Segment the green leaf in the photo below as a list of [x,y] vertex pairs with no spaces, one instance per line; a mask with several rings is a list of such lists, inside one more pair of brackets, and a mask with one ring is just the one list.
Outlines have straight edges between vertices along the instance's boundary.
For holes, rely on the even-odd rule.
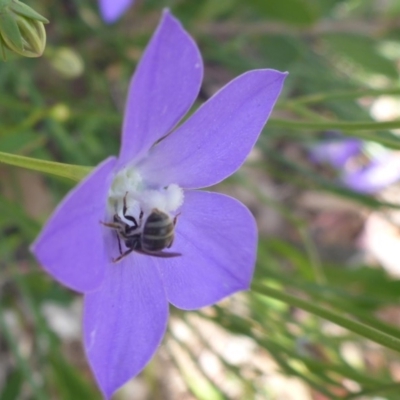
[[13,371],[7,377],[5,384],[0,394],[0,398],[3,400],[14,400],[22,397],[21,395],[21,391],[24,380],[21,370],[17,369]]
[[91,171],[92,167],[66,164],[38,159],[22,156],[1,152],[0,153],[0,162],[7,164],[41,172],[66,178],[76,181],[80,181],[82,179]]
[[0,14],[0,32],[2,37],[4,41],[10,49],[15,50],[19,52],[23,51],[23,44],[22,37],[19,30],[17,23],[13,16],[8,13]]
[[398,79],[398,72],[394,63],[382,55],[378,50],[375,41],[369,37],[358,35],[353,35],[338,33],[333,34],[327,34],[322,37],[326,45],[330,50],[368,72],[384,75],[393,79]]
[[201,11],[199,15],[198,14],[198,19],[211,20],[223,17],[230,13],[234,8],[236,6],[237,0],[222,0],[216,1],[212,0],[208,0],[203,3]]
[[25,17],[39,21],[43,23],[49,23],[49,21],[30,7],[23,3],[15,0],[11,2],[11,9],[15,12]]
[[257,44],[261,55],[263,55],[268,62],[268,68],[271,68],[285,71],[290,69],[293,64],[303,56],[303,43],[300,41],[292,37],[281,35],[264,35],[259,38],[259,40]]
[[256,10],[260,12],[268,19],[273,19],[278,20],[295,25],[310,25],[315,22],[318,17],[318,10],[315,5],[309,1],[305,0],[249,0],[249,2]]
[[99,397],[94,389],[74,366],[66,362],[62,356],[57,352],[53,350],[50,354],[49,360],[52,368],[51,371],[53,376],[53,380],[60,395],[60,399],[68,400],[77,399],[95,399]]

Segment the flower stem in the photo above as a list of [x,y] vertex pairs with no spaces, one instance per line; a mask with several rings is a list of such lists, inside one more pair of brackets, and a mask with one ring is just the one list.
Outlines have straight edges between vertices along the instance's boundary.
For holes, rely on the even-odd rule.
[[91,167],[74,165],[66,164],[44,160],[37,159],[8,153],[0,152],[0,163],[3,163],[24,168],[67,178],[75,181],[79,181],[91,171]]
[[[321,130],[338,129],[351,132],[367,130],[375,131],[379,130],[396,129],[400,128],[400,119],[389,121],[378,122],[370,121],[329,121],[325,122],[321,121],[308,121],[288,120],[272,118],[269,121],[268,126],[283,128],[298,129],[310,129]],[[396,146],[400,146],[400,142],[397,140],[392,140]]]
[[400,95],[400,88],[386,88],[381,90],[373,89],[349,90],[330,92],[325,92],[302,96],[291,100],[284,104],[305,104],[320,103],[325,101],[340,100],[349,99],[353,99],[365,97],[373,97],[384,95]]
[[299,298],[272,288],[262,284],[254,283],[252,286],[252,290],[256,293],[276,299],[290,305],[304,310],[318,316],[330,321],[351,331],[393,350],[400,352],[400,340],[397,338],[382,332],[369,326],[343,316],[335,312],[319,306],[306,300]]
[[319,254],[316,246],[310,235],[310,234],[306,226],[300,226],[298,230],[303,242],[308,255],[310,261],[310,265],[314,275],[315,280],[318,284],[322,285],[326,284],[326,278],[323,269]]
[[318,131],[341,130],[348,136],[359,138],[363,140],[373,141],[394,149],[400,149],[400,139],[394,136],[386,135],[382,135],[378,133],[364,132],[367,131],[380,131],[400,128],[400,120],[387,121],[383,122],[361,121],[363,122],[333,121],[313,121],[287,120],[271,118],[268,123],[268,127],[279,128],[285,128],[291,130],[307,130]]
[[[380,393],[385,393],[389,391],[399,390],[400,388],[400,383],[396,382],[395,383],[391,383],[389,384],[383,385],[370,389],[363,390],[356,393],[354,393],[350,394],[342,399],[347,400],[349,400],[366,398],[367,395],[369,399],[371,395],[374,395]],[[372,397],[375,398],[379,398],[377,397]]]

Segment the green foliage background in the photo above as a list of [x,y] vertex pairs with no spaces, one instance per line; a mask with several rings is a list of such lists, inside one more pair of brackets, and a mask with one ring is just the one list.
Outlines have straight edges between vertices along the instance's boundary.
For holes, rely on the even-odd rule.
[[[216,189],[226,191],[242,189],[252,194],[261,210],[272,209],[286,222],[292,237],[275,232],[260,237],[256,275],[252,291],[208,310],[191,313],[173,312],[201,342],[201,348],[210,349],[210,342],[202,338],[191,318],[221,326],[229,333],[250,338],[260,351],[273,358],[282,374],[300,378],[310,389],[310,399],[398,399],[400,386],[393,371],[400,360],[400,329],[381,317],[383,309],[399,309],[400,283],[380,269],[345,257],[345,249],[338,247],[334,257],[326,257],[311,232],[310,219],[295,202],[299,194],[311,191],[350,201],[367,212],[396,210],[400,204],[362,195],[337,186],[329,175],[308,162],[307,157],[291,157],[288,148],[298,149],[298,154],[327,131],[340,130],[344,134],[382,144],[391,149],[400,149],[400,138],[388,129],[400,128],[400,121],[374,122],[361,99],[373,99],[382,95],[399,96],[400,34],[400,7],[397,0],[268,0],[147,0],[139,1],[117,24],[107,26],[100,20],[96,0],[37,0],[27,3],[51,21],[47,27],[48,41],[46,52],[41,59],[23,59],[8,53],[8,61],[0,65],[0,162],[0,235],[0,365],[0,399],[101,399],[79,347],[80,358],[71,356],[66,343],[53,329],[43,314],[43,306],[49,302],[68,309],[78,296],[55,283],[34,261],[28,249],[51,210],[88,170],[73,165],[92,167],[109,155],[118,153],[124,101],[129,80],[164,8],[169,6],[198,43],[205,61],[205,81],[196,106],[210,97],[213,91],[241,73],[253,68],[272,68],[290,71],[282,97],[257,146],[259,157]],[[212,349],[231,381],[241,388],[241,397],[233,397],[196,361],[197,353],[170,330],[162,348],[175,374],[180,374],[192,396],[199,399],[275,399],[267,380],[260,383],[256,365],[235,366]],[[35,200],[25,193],[19,170],[16,165],[47,173],[33,175],[42,189],[35,212],[30,207]],[[277,201],[248,179],[249,174],[260,174],[291,193],[288,201]],[[156,390],[160,377],[155,360],[142,374],[149,387],[151,400],[165,398]],[[344,353],[344,346],[350,344],[361,354],[379,354],[380,362],[372,366],[365,357],[353,364]],[[194,361],[195,374],[189,374],[173,350],[177,346]],[[73,166],[39,163],[13,155],[69,164]],[[341,330],[327,329],[327,320],[346,328]],[[10,314],[17,322],[10,324]]]

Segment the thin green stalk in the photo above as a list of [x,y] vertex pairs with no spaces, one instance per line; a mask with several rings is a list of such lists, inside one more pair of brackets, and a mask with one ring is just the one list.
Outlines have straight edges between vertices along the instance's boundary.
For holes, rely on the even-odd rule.
[[[289,373],[298,377],[303,380],[316,390],[322,394],[326,396],[331,400],[338,400],[338,398],[328,389],[329,385],[334,385],[330,382],[327,386],[327,382],[321,382],[321,376],[314,376],[304,373],[300,370],[295,368],[289,364],[281,354],[275,347],[273,343],[269,343],[264,340],[263,345],[273,357],[276,362],[277,362],[284,372]],[[337,382],[335,386],[339,386]]]
[[343,131],[348,136],[359,138],[363,140],[372,141],[376,142],[393,149],[400,149],[400,140],[394,136],[384,135],[380,135],[376,133],[366,132],[364,131],[380,131],[400,128],[400,120],[387,121],[383,122],[361,121],[363,122],[333,121],[311,121],[275,119],[271,118],[268,123],[268,127],[278,128],[282,128],[299,131],[299,130],[326,131],[334,129]]
[[4,311],[0,303],[0,328],[14,356],[19,369],[22,373],[29,384],[34,394],[35,399],[42,400],[47,400],[48,398],[34,379],[32,375],[32,371],[29,365],[26,360],[21,354],[16,339],[13,334],[10,330],[4,318]]
[[314,242],[311,237],[306,226],[298,227],[299,232],[306,249],[311,266],[314,274],[315,280],[318,284],[322,285],[326,284],[326,278],[323,269],[319,254]]
[[328,286],[326,284],[319,286],[314,285],[295,278],[291,278],[290,275],[283,273],[279,273],[268,268],[268,274],[269,278],[276,280],[279,284],[293,287],[293,289],[300,290],[307,294],[316,302],[323,302],[339,311],[345,310],[359,321],[391,336],[400,336],[400,330],[394,326],[390,325],[375,318],[369,313],[359,309],[357,306],[354,306],[356,299],[347,293],[337,289],[336,287]]
[[[267,340],[281,352],[284,353],[289,357],[300,361],[314,374],[318,374],[323,380],[331,379],[330,374],[334,372],[342,377],[351,379],[363,385],[371,387],[371,385],[377,385],[381,386],[391,384],[383,382],[375,377],[372,377],[368,375],[364,375],[357,370],[344,363],[341,365],[331,360],[321,360],[301,355],[291,349],[284,346],[273,339]],[[339,384],[336,381],[330,382],[332,383]]]
[[[170,341],[176,343],[186,354],[189,358],[192,363],[197,367],[196,369],[199,375],[204,379],[204,383],[208,386],[207,391],[208,393],[207,398],[211,397],[215,399],[222,400],[228,400],[228,399],[224,392],[217,385],[208,375],[203,368],[199,365],[198,361],[195,357],[188,345],[180,340],[173,334],[172,330],[169,330],[170,337]],[[183,373],[183,370],[181,366],[179,366],[179,371]],[[173,356],[171,352],[170,350],[170,355]]]
[[[400,129],[400,120],[385,121],[381,122],[369,121],[330,121],[326,122],[320,121],[303,121],[271,118],[268,123],[268,127],[275,127],[293,129],[301,130],[302,129],[309,129],[320,130],[337,129],[350,132],[363,131],[374,131],[381,130]],[[400,145],[398,140],[391,140],[398,146]]]
[[384,392],[396,390],[398,391],[400,388],[400,383],[396,382],[398,383],[393,383],[380,386],[375,388],[362,390],[356,393],[353,393],[345,397],[343,400],[347,400],[364,399],[372,395]]
[[169,360],[176,369],[181,375],[183,381],[186,386],[186,388],[190,394],[192,394],[194,398],[198,398],[198,392],[197,387],[194,386],[188,372],[184,370],[182,370],[182,368],[176,358],[175,352],[171,348],[170,344],[168,342],[164,345],[169,355]]
[[251,393],[253,395],[255,390],[254,386],[251,382],[251,380],[245,379],[241,374],[240,368],[227,362],[222,355],[218,352],[211,346],[210,342],[205,339],[200,331],[193,324],[188,317],[188,313],[184,313],[184,320],[187,325],[191,330],[191,334],[199,340],[202,346],[206,348],[211,352],[215,354],[226,369],[231,371],[234,375],[236,379],[238,379],[245,388],[247,393]]
[[23,156],[8,153],[0,152],[0,163],[16,166],[49,174],[67,178],[75,181],[79,181],[85,177],[93,167],[66,164]]
[[261,295],[267,296],[283,302],[290,305],[304,310],[318,316],[330,321],[351,331],[393,350],[400,352],[400,340],[396,338],[364,324],[343,316],[335,312],[319,306],[307,300],[302,299],[261,284],[255,283],[252,286],[252,291]]
[[24,130],[30,129],[39,122],[48,117],[52,109],[39,109],[34,111],[28,116],[19,124],[15,126],[3,128],[0,133],[0,137],[4,137],[14,135]]
[[[250,337],[261,347],[267,350],[284,371],[299,377],[309,384],[311,387],[332,399],[332,394],[323,387],[325,382],[321,382],[320,377],[313,374],[304,373],[298,369],[294,368],[287,363],[285,357],[275,347],[271,341],[265,334],[265,328],[256,321],[249,318],[238,317],[230,314],[228,319],[225,314],[226,310],[214,305],[214,309],[218,311],[219,316],[224,315],[224,318],[213,317],[200,313],[198,315],[205,319],[210,320],[222,326],[232,332],[236,334],[244,335]],[[265,338],[261,338],[257,335],[253,333],[254,329],[262,332]],[[240,325],[240,329],[237,329],[238,325],[236,325],[232,322],[233,320]]]
[[350,90],[331,92],[325,92],[302,96],[291,100],[283,104],[305,104],[320,103],[326,101],[338,100],[351,99],[355,99],[365,97],[374,97],[384,95],[400,95],[400,88],[388,88],[379,90],[375,89],[364,89]]
[[284,102],[286,103],[281,103],[279,108],[281,109],[288,110],[301,117],[308,119],[312,121],[318,121],[325,122],[329,121],[328,119],[314,111],[301,104],[290,102]]

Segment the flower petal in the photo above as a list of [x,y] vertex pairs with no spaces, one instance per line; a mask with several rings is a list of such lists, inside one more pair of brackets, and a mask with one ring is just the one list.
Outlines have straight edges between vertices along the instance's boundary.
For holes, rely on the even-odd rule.
[[123,15],[133,3],[135,0],[99,0],[100,13],[101,13],[103,20],[107,23],[113,23]]
[[[106,398],[110,398],[114,392],[131,378],[139,373],[149,361],[158,347],[165,332],[168,318],[168,303],[157,268],[153,263],[152,258],[132,253],[121,261],[109,267],[102,287],[97,291],[86,294],[84,312],[84,343],[87,356],[95,376],[102,391]],[[118,250],[115,245],[113,252],[118,256]]]
[[44,227],[31,249],[42,266],[49,273],[57,280],[70,288],[80,292],[90,291],[99,287],[103,280],[108,259],[105,253],[101,226],[99,222],[104,216],[107,196],[112,176],[111,172],[117,160],[112,156],[100,164],[94,171],[72,190],[58,207]]
[[398,154],[393,154],[371,163],[371,164],[366,167],[356,171],[344,173],[340,181],[346,186],[357,192],[371,194],[381,190],[400,179],[400,158]]
[[156,259],[166,289],[168,300],[177,307],[183,309],[195,309],[216,303],[223,298],[238,291],[248,289],[252,278],[256,258],[257,236],[257,230],[254,218],[246,207],[236,200],[225,195],[207,192],[190,191],[185,194],[185,202],[181,210],[181,214],[177,222],[176,237],[172,250],[183,254],[179,257],[164,259]]
[[357,155],[362,151],[363,143],[361,140],[354,138],[350,138],[346,139],[341,139],[325,140],[310,148],[310,156],[311,160],[317,163],[327,163],[338,169],[342,169],[350,158]]
[[123,167],[126,163],[133,163],[145,154],[154,143],[169,132],[179,121],[189,109],[197,97],[201,84],[203,69],[201,55],[194,41],[182,27],[180,23],[166,10],[160,24],[152,38],[137,69],[130,86],[126,108],[119,162],[119,166]]
[[273,70],[255,70],[244,74],[233,80],[197,110],[195,114],[174,132],[150,151],[148,158],[144,159],[139,166],[145,180],[158,185],[165,185],[169,183],[176,183],[182,187],[191,189],[210,186],[219,182],[237,170],[242,164],[254,145],[272,110],[282,88],[286,74]]

